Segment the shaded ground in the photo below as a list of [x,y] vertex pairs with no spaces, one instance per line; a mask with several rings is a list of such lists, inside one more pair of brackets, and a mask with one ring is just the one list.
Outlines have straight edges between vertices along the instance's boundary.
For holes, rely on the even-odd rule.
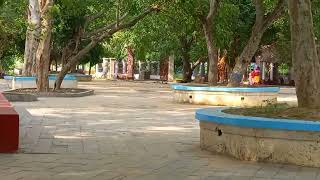
[[286,104],[274,104],[276,105],[271,105],[264,107],[238,108],[240,109],[228,109],[223,111],[226,113],[248,116],[264,117],[273,118],[294,119],[300,119],[314,121],[320,121],[320,109],[301,108],[295,107],[290,106]]
[[[281,179],[294,180],[313,180],[320,179],[319,169],[275,164],[269,164],[238,161],[228,157],[213,154],[203,151],[199,147],[199,129],[198,122],[194,120],[194,110],[202,106],[183,104],[172,103],[172,95],[168,85],[157,84],[150,82],[141,83],[105,81],[96,81],[88,83],[80,83],[82,88],[95,89],[96,95],[79,98],[39,98],[40,101],[28,103],[14,103],[21,116],[20,129],[20,152],[16,154],[0,154],[0,180],[13,179],[37,179],[41,180],[50,179],[79,180],[83,179],[96,180],[219,180],[277,180]],[[288,97],[293,95],[287,94]]]

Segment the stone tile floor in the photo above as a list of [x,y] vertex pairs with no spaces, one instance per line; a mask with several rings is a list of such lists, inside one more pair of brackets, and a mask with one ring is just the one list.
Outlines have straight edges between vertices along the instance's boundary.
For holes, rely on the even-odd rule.
[[[15,103],[15,107],[21,116],[20,139],[20,152],[15,154],[0,154],[0,180],[23,179],[38,180],[54,179],[77,180],[81,179],[100,180],[220,180],[320,180],[320,169],[287,165],[255,163],[251,162],[242,162],[231,158],[202,151],[199,147],[199,129],[198,124],[194,119],[194,111],[201,106],[173,103],[171,97],[171,92],[167,85],[151,82],[95,81],[88,83],[81,83],[81,87],[94,89],[96,93],[92,96],[80,98],[41,98],[40,101],[29,103]],[[293,89],[285,88],[280,96],[284,99],[294,99]]]

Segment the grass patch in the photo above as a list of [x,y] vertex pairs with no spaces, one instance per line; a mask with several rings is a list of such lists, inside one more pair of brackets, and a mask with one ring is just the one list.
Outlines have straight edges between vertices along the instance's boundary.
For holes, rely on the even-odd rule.
[[288,104],[271,104],[264,107],[253,107],[247,108],[231,109],[223,110],[223,112],[230,114],[249,116],[261,117],[287,119],[300,119],[314,121],[320,121],[320,109],[301,108],[289,106]]

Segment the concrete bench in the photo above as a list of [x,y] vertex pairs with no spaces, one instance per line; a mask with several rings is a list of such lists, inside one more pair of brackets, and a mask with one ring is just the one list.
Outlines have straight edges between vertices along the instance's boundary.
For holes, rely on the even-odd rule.
[[18,150],[19,142],[19,115],[12,106],[9,101],[7,101],[5,97],[0,92],[0,153],[12,153],[17,151]]

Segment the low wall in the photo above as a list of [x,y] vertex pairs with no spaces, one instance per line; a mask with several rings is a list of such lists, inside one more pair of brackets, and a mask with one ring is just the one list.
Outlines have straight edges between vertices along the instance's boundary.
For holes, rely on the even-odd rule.
[[[9,86],[10,89],[30,88],[36,88],[36,77],[24,77],[16,76],[18,77],[12,76],[5,76],[4,78]],[[76,77],[72,75],[66,75],[62,83],[61,88],[77,88],[78,86],[78,82]],[[55,75],[50,75],[49,78],[49,88],[53,88],[55,83],[56,77]]]
[[174,91],[174,101],[181,103],[202,104],[206,105],[225,106],[257,106],[266,105],[269,103],[273,103],[277,102],[278,93],[280,89],[277,87],[254,87],[250,88],[242,87],[238,88],[220,87],[195,86],[172,85],[171,87]]
[[320,167],[320,122],[300,120],[291,120],[253,117],[249,117],[227,114],[220,111],[223,109],[201,109],[196,112],[196,117],[200,122],[200,140],[201,148],[212,152],[230,155],[240,160],[257,161],[277,163],[286,163],[305,166]]
[[92,75],[88,75],[75,73],[73,74],[69,74],[76,77],[77,81],[85,82],[92,81]]

